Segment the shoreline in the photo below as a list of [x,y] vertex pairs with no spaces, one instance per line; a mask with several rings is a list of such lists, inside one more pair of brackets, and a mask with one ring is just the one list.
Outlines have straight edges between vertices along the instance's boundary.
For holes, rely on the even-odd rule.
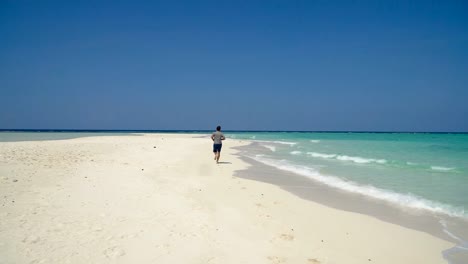
[[[251,141],[250,145],[238,147],[240,158],[251,165],[248,169],[241,171],[237,171],[235,175],[240,178],[262,182],[274,185],[303,199],[324,205],[325,206],[349,212],[357,213],[373,217],[380,220],[414,230],[420,231],[451,242],[456,244],[454,247],[441,252],[450,263],[464,263],[468,261],[468,219],[446,215],[441,213],[430,212],[423,209],[418,210],[396,205],[386,201],[364,195],[341,190],[298,174],[270,166],[243,155],[244,150],[250,148],[255,147],[256,141]],[[463,251],[459,251],[459,247],[463,247]]]
[[235,177],[239,172],[264,168],[250,165],[241,159],[237,147],[249,145],[249,140],[227,139],[221,157],[221,164],[214,164],[209,137],[190,134],[146,134],[140,137],[130,136],[102,136],[53,141],[0,142],[0,190],[3,195],[0,228],[0,254],[6,263],[48,263],[59,262],[82,263],[256,263],[349,263],[353,264],[373,262],[382,263],[440,263],[444,261],[439,251],[453,247],[453,243],[429,234],[379,220],[369,216],[336,209],[303,199],[274,185]]

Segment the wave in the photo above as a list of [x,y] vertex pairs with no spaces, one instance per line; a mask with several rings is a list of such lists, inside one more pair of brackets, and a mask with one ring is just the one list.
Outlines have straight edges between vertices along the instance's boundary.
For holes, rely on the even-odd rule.
[[338,155],[334,154],[325,154],[313,152],[308,152],[306,153],[313,157],[325,158],[328,159],[334,158]]
[[311,143],[318,143],[321,141],[319,140],[310,140]]
[[278,141],[273,141],[273,143],[281,144],[285,145],[289,145],[292,146],[297,144],[296,142],[292,142]]
[[272,143],[277,144],[288,145],[293,146],[297,144],[297,142],[293,142],[281,141],[272,141],[260,140],[256,140],[256,142],[267,143]]
[[293,155],[299,155],[303,153],[300,151],[293,151],[289,153]]
[[309,167],[295,165],[291,164],[284,160],[278,161],[266,158],[263,156],[256,156],[251,158],[266,165],[274,167],[278,169],[304,176],[334,188],[340,189],[346,191],[363,195],[388,202],[401,206],[417,209],[420,209],[436,213],[440,213],[455,217],[468,218],[468,214],[464,209],[433,201],[411,194],[402,194],[390,190],[382,189],[369,185],[361,185],[352,181],[344,180],[338,177],[320,174],[317,170]]
[[431,166],[431,169],[437,171],[450,171],[456,169],[454,168],[449,167],[435,166]]
[[357,163],[371,163],[373,162],[382,164],[388,162],[384,159],[369,159],[358,157],[347,156],[343,155],[343,156],[340,155],[336,157],[338,158],[336,159],[346,161],[351,161]]
[[455,167],[451,167],[435,166],[420,164],[412,162],[406,162],[406,165],[418,168],[419,169],[427,171],[442,172],[457,172],[457,168]]
[[276,147],[275,146],[267,145],[261,145],[264,147],[272,151],[273,152],[277,151],[276,150]]
[[376,163],[383,164],[388,162],[384,159],[374,159],[358,157],[334,154],[326,154],[314,152],[310,152],[306,153],[313,157],[323,158],[328,159],[334,159],[344,161],[350,161],[352,162],[364,164],[369,163]]

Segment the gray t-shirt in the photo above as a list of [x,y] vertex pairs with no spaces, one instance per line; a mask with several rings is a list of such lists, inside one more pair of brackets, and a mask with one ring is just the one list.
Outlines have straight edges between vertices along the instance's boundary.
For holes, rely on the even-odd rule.
[[222,139],[224,139],[224,137],[223,133],[219,131],[215,131],[212,135],[214,138],[214,144],[222,144]]

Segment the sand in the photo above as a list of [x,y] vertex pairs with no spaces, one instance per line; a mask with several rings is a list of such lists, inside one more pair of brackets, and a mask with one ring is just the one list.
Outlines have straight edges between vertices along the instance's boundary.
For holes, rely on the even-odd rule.
[[178,134],[150,134],[135,136],[103,136],[51,141],[11,142],[0,142],[0,263],[399,263],[446,263],[440,251],[453,247],[453,243],[427,233],[389,223],[367,215],[344,211],[301,198],[272,184],[235,177],[236,171],[248,169],[249,165],[238,156],[235,147],[244,146],[250,142],[228,139],[224,142],[220,165],[216,164],[211,153],[211,143],[208,137]]

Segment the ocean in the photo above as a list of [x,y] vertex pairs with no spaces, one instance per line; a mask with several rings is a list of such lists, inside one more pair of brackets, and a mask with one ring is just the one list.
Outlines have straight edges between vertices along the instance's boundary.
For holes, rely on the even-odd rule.
[[468,219],[468,134],[416,133],[351,133],[283,132],[264,132],[248,133],[232,133],[227,136],[237,139],[248,139],[256,142],[263,148],[256,148],[250,153],[245,153],[248,157],[267,165],[303,176],[335,188],[375,198],[401,206]]
[[441,253],[449,264],[467,263],[468,253],[468,133],[363,133],[352,132],[336,133],[314,132],[245,132],[226,134],[229,139],[247,139],[254,142],[252,146],[242,149],[241,155],[284,172],[284,177],[292,177],[298,175],[338,190],[364,196],[375,201],[381,201],[407,212],[415,213],[427,219],[434,219],[437,224],[434,229],[422,227],[428,222],[422,220],[413,228],[434,234],[442,232],[457,244]]

